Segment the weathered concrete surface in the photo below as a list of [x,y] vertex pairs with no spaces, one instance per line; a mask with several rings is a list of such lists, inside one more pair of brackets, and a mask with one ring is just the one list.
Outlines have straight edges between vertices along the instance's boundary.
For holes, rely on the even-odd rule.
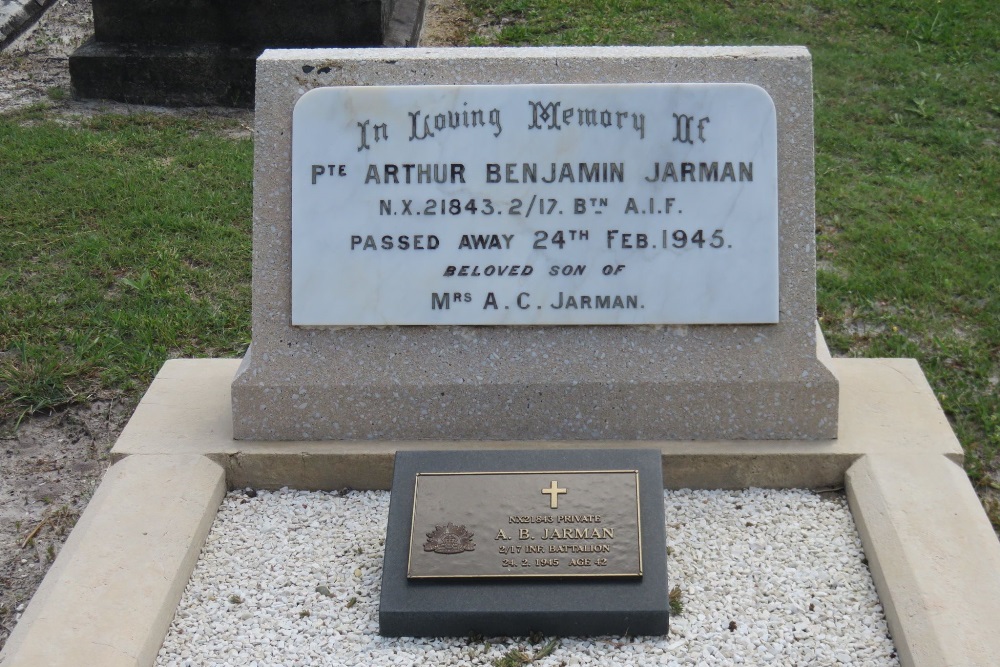
[[943,457],[899,454],[866,455],[851,467],[846,476],[848,498],[902,664],[977,667],[1000,664],[1000,547],[995,534],[962,468]]
[[[642,446],[659,448],[664,453],[664,481],[669,488],[817,487],[841,484],[851,463],[867,453],[944,455],[961,462],[962,450],[916,362],[908,359],[855,360],[834,358],[828,362],[841,381],[840,437],[818,441],[765,440],[643,441]],[[305,442],[234,441],[227,383],[240,363],[236,360],[172,360],[165,364],[112,451],[114,457],[165,452],[205,454],[226,467],[231,485],[270,488],[291,485],[300,488],[390,488],[394,451],[421,449],[468,449],[470,442],[431,440]],[[594,440],[526,441],[503,440],[484,443],[491,448],[594,448],[635,447],[635,441]]]
[[0,654],[2,667],[133,667],[152,664],[224,495],[225,487],[223,470],[205,457],[190,455],[131,457],[114,465],[105,477]]

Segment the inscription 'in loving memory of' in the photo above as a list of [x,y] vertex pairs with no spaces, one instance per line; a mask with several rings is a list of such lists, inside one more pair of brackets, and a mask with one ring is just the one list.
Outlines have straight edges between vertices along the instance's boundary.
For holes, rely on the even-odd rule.
[[744,84],[637,84],[633,85],[433,86],[314,89],[300,98],[293,115],[292,190],[292,318],[299,326],[413,324],[692,324],[777,322],[778,294],[777,138],[773,103],[761,88]]

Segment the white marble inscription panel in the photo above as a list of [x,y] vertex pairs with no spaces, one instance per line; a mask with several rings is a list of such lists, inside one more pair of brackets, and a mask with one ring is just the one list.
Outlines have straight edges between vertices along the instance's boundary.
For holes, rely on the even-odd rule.
[[776,120],[773,102],[762,88],[745,84],[629,84],[625,85],[552,85],[341,87],[313,89],[302,96],[294,108],[292,146],[292,323],[296,325],[484,325],[777,323],[778,319],[778,221]]

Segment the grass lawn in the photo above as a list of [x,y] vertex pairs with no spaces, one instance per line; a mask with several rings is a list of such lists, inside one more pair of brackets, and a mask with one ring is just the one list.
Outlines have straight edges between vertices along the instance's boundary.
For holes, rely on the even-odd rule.
[[[539,45],[582,44],[804,44],[813,52],[815,76],[819,315],[835,355],[917,357],[965,447],[967,472],[980,487],[996,486],[1000,464],[1000,148],[1000,13],[992,0],[849,2],[843,0],[727,3],[649,0],[466,0],[476,28],[470,44]],[[43,107],[0,117],[0,418],[9,430],[23,414],[65,405],[104,392],[140,395],[164,360],[176,356],[238,356],[249,342],[250,294],[251,140],[234,136],[233,120],[104,115],[68,124]],[[993,518],[1000,524],[1000,507],[993,506]]]
[[105,392],[123,392],[135,397],[143,392],[162,363],[169,357],[242,355],[249,341],[252,140],[224,138],[240,128],[225,120],[186,120],[165,116],[100,115],[74,125],[53,121],[42,108],[0,117],[0,317],[0,418],[8,430],[24,415],[77,402]]

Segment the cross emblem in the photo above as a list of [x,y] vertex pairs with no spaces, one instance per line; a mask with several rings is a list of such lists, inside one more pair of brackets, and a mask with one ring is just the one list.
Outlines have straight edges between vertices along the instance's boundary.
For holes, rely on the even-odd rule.
[[548,494],[550,498],[550,508],[554,509],[558,509],[558,495],[567,493],[567,490],[563,488],[559,488],[556,480],[552,480],[550,488],[542,489],[541,494]]

